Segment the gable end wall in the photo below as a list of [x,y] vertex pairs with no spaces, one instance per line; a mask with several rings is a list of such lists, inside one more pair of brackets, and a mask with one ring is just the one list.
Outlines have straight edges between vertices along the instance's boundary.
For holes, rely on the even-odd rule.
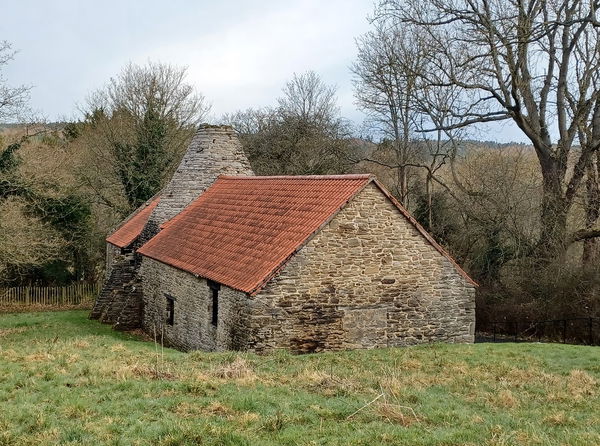
[[253,300],[253,315],[248,327],[254,335],[248,347],[260,351],[283,347],[299,352],[396,346],[430,342],[473,342],[475,321],[475,287],[458,272],[452,262],[433,247],[372,182],[362,191],[311,240],[298,253],[283,269]]

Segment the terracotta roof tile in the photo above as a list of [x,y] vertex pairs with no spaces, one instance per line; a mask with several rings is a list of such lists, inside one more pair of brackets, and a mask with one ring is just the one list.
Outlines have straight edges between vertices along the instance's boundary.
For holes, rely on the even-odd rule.
[[183,211],[164,225],[162,231],[137,251],[142,254],[178,268],[251,294],[259,290],[303,244],[307,239],[332,217],[359,191],[373,179],[368,175],[327,176],[243,177],[220,176],[217,181]]
[[114,232],[106,239],[106,241],[118,247],[123,248],[128,246],[137,239],[144,227],[150,215],[159,202],[160,197],[155,197],[142,205]]

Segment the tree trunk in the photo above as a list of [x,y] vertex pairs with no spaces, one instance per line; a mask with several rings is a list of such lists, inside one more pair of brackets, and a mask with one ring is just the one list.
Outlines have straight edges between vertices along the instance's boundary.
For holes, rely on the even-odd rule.
[[404,207],[408,207],[408,199],[407,180],[406,182],[407,176],[406,167],[401,165],[398,169],[398,176],[397,181],[399,185],[400,195],[400,202]]
[[428,173],[426,179],[426,191],[427,201],[428,223],[428,230],[431,231],[433,230],[433,220],[432,197],[432,186],[431,175],[432,174]]
[[[600,167],[597,161],[591,162],[587,169],[585,211],[585,230],[591,230],[595,228],[600,216],[600,188],[598,171]],[[597,265],[600,260],[600,244],[597,238],[585,239],[583,243],[582,263],[584,267],[592,267]]]
[[570,207],[565,197],[561,186],[562,182],[558,167],[558,163],[554,162],[542,169],[543,177],[543,191],[540,223],[541,221],[541,230],[538,248],[538,256],[543,263],[562,257],[566,249],[567,221],[567,215]]

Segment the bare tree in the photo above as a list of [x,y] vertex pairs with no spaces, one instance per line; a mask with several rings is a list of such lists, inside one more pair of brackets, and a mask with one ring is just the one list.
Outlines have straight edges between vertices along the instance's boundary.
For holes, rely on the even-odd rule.
[[325,127],[338,120],[339,116],[339,109],[336,102],[336,88],[323,82],[319,75],[313,71],[309,71],[301,74],[294,73],[292,79],[287,82],[282,91],[283,95],[278,99],[279,111],[281,116],[293,118],[302,121]]
[[348,150],[350,130],[348,122],[341,117],[336,102],[336,88],[327,84],[315,73],[310,71],[302,74],[294,74],[292,79],[285,85],[276,107],[266,108],[259,110],[251,109],[223,117],[223,121],[231,125],[239,132],[254,169],[258,174],[316,174],[339,173],[344,169],[342,154]]
[[[569,241],[598,236],[598,231],[581,229],[574,234],[567,234],[567,216],[593,157],[600,145],[600,47],[598,36],[597,8],[600,2],[593,0],[432,0],[425,2],[418,0],[381,0],[376,15],[377,19],[393,27],[411,26],[426,34],[431,46],[428,58],[429,70],[418,75],[423,84],[444,88],[458,88],[461,94],[451,105],[449,112],[455,119],[451,125],[432,126],[432,130],[450,130],[495,121],[512,120],[529,139],[535,148],[543,180],[543,195],[540,218],[539,253],[541,257],[550,258],[563,251]],[[588,135],[589,144],[579,140],[582,132]]]
[[370,160],[374,162],[382,162],[395,169],[397,177],[396,195],[404,205],[408,207],[409,195],[409,176],[410,170],[418,160],[419,154],[418,147],[411,142],[417,137],[419,114],[415,101],[418,84],[418,75],[423,69],[426,53],[424,41],[407,27],[405,29],[391,28],[382,23],[377,23],[374,31],[369,32],[357,40],[359,53],[357,60],[351,67],[354,77],[355,95],[359,108],[365,112],[372,128],[391,142],[393,156],[393,160]]
[[24,85],[14,87],[7,85],[6,80],[2,73],[3,68],[13,59],[16,53],[9,42],[5,41],[0,41],[0,122],[5,122],[8,120],[14,120],[19,118],[28,108],[29,94],[31,87]]
[[[203,96],[195,92],[194,88],[185,82],[186,70],[166,64],[150,63],[144,66],[128,64],[117,77],[111,79],[107,85],[91,95],[84,110],[85,118],[82,131],[86,146],[92,150],[94,161],[92,170],[85,177],[88,186],[99,194],[101,201],[111,207],[115,205],[114,186],[115,181],[123,189],[129,208],[134,208],[158,192],[181,156],[198,124],[204,119],[209,109]],[[102,172],[111,173],[109,180],[114,184],[106,184],[107,179],[97,175],[98,167]]]

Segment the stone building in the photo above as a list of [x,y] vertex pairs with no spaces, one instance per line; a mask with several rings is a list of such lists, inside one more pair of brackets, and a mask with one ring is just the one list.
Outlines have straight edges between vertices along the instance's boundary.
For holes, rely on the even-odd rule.
[[283,347],[295,352],[398,346],[427,342],[473,342],[475,319],[475,283],[387,191],[374,177],[367,175],[255,177],[231,128],[205,126],[200,129],[167,188],[135,212],[108,240],[107,282],[91,315],[120,328],[142,327],[149,332],[160,332],[169,344],[184,350],[251,350],[261,352]]

